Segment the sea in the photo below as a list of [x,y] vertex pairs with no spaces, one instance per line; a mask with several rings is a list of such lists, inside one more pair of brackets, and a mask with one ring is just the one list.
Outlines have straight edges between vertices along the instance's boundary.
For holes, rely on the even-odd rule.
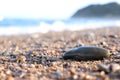
[[[80,19],[75,19],[59,20],[36,20],[36,22],[32,20],[33,21],[27,21],[27,23],[24,19],[23,21],[21,20],[16,20],[18,21],[12,20],[13,21],[9,20],[6,23],[7,24],[6,26],[4,21],[4,24],[3,23],[2,19],[0,22],[0,36],[1,35],[13,35],[24,34],[39,33],[37,32],[42,33],[46,33],[50,31],[62,31],[66,30],[75,31],[77,30],[92,29],[106,27],[119,27],[120,25],[120,18],[78,18]],[[2,26],[1,24],[3,24]]]

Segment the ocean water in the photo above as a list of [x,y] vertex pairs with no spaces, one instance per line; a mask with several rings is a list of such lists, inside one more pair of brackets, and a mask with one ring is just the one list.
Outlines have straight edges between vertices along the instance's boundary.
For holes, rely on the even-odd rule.
[[45,33],[49,31],[59,31],[68,30],[72,31],[79,30],[95,28],[108,27],[117,27],[115,26],[119,27],[120,25],[120,19],[116,19],[115,17],[115,19],[109,18],[105,19],[107,18],[103,19],[105,18],[84,18],[80,19],[76,19],[62,20],[41,20],[40,19],[39,24],[35,25],[37,24],[33,25],[21,25],[23,24],[19,25],[21,24],[15,25],[11,25],[3,26],[5,25],[0,26],[0,35],[11,35],[22,34],[37,33],[35,32]]

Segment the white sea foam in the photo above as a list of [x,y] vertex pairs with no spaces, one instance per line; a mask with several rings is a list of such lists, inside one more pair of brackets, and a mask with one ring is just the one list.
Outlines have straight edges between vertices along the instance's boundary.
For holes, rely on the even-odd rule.
[[107,26],[105,27],[112,26],[120,26],[120,20],[115,20],[117,21],[100,21],[102,22],[98,21],[90,21],[84,22],[70,23],[66,23],[63,21],[56,21],[51,24],[44,22],[40,22],[40,25],[36,26],[26,26],[28,27],[24,26],[14,26],[2,27],[1,25],[0,30],[0,35],[11,35],[15,34],[13,35],[18,34],[23,34],[30,33],[34,33],[38,32],[45,33],[49,31],[58,31],[69,30],[73,31],[77,30],[81,30],[85,29],[94,28],[104,27]]

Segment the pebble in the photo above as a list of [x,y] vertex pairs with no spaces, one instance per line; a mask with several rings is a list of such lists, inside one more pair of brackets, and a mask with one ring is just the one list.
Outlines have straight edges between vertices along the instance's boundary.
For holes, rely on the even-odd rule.
[[93,32],[89,32],[84,35],[84,36],[89,37],[93,37],[91,38],[95,37],[95,34]]
[[73,79],[75,80],[79,78],[78,77],[77,75],[73,75]]
[[65,53],[63,56],[64,59],[71,59],[79,61],[83,60],[87,61],[85,60],[100,60],[106,58],[108,58],[110,55],[109,51],[103,48],[101,48],[93,46],[80,46],[82,47],[75,48]]
[[15,80],[12,76],[8,75],[6,76],[6,80]]
[[101,64],[97,64],[98,70],[100,71],[104,71],[105,73],[109,73],[110,71],[108,66],[106,65]]
[[109,35],[110,38],[118,38],[118,35]]
[[115,63],[113,63],[109,65],[99,64],[97,64],[98,70],[100,71],[104,71],[105,73],[118,72],[120,71],[120,65]]
[[62,74],[59,72],[54,72],[55,77],[56,76],[60,76]]
[[104,42],[100,42],[100,45],[107,46],[109,45],[107,43],[103,41]]
[[95,34],[93,32],[89,32],[84,35],[88,40],[89,40],[93,42],[94,40],[95,42]]
[[120,71],[120,65],[118,64],[113,63],[115,64],[110,64],[109,68],[111,72],[115,72]]
[[26,61],[26,57],[22,55],[19,55],[16,60],[18,62],[16,63],[25,62]]
[[114,54],[114,58],[119,59],[120,59],[120,54]]
[[50,58],[50,62],[55,62],[59,60],[58,58]]

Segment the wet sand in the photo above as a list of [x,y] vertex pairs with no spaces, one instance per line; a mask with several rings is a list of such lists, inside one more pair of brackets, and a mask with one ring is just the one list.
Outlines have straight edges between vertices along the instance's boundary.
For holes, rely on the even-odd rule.
[[[120,78],[120,70],[115,71],[114,73],[114,69],[107,73],[103,70],[103,71],[98,70],[98,68],[97,64],[102,64],[106,66],[108,66],[112,64],[118,64],[118,68],[120,65],[120,27],[112,27],[110,28],[105,28],[93,29],[77,31],[72,31],[52,32],[53,31],[44,34],[42,33],[29,34],[19,35],[4,36],[0,36],[0,79],[3,80],[112,80],[119,80]],[[63,57],[62,57],[64,53],[74,48],[78,47],[81,46],[95,46],[104,48],[110,50],[110,58],[106,58],[102,60],[89,61],[84,61],[64,60]],[[115,69],[117,68],[116,66]]]

